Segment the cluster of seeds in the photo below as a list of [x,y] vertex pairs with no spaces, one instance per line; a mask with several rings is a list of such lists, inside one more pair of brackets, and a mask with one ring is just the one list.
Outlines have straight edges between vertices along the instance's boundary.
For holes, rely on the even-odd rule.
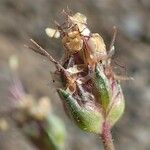
[[[47,28],[46,31],[47,35],[52,38],[53,37],[58,38],[60,37],[65,50],[64,55],[62,59],[61,65],[64,67],[67,73],[65,73],[70,75],[68,76],[67,81],[71,83],[66,83],[66,88],[74,93],[76,91],[76,87],[79,82],[80,86],[81,84],[85,84],[91,78],[92,74],[92,73],[95,69],[97,63],[101,63],[105,64],[105,68],[106,66],[108,70],[108,66],[110,63],[110,54],[107,54],[106,47],[102,37],[97,33],[91,33],[87,26],[87,19],[84,15],[80,13],[76,13],[74,16],[67,15],[67,21],[62,25],[57,24],[58,29]],[[112,54],[113,48],[113,44],[110,50],[111,56]],[[72,82],[77,82],[75,83],[73,88],[72,83]]]

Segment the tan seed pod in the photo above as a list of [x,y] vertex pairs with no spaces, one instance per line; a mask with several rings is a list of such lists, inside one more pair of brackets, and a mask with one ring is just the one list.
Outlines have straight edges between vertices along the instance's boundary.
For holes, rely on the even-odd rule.
[[71,32],[69,32],[68,35],[64,36],[62,40],[62,42],[65,47],[68,51],[67,52],[71,54],[75,53],[81,50],[83,46],[83,40],[82,40],[79,32],[75,31]]
[[106,46],[102,37],[97,33],[93,33],[89,40],[87,42],[89,47],[90,47],[91,53],[93,56],[95,60],[95,57],[98,61],[101,60],[102,57],[107,55],[106,48]]
[[70,16],[68,17],[70,22],[77,25],[79,29],[79,30],[83,36],[89,36],[90,34],[90,30],[88,29],[86,23],[87,25],[87,20],[86,16],[78,12],[79,13],[74,14],[76,15]]

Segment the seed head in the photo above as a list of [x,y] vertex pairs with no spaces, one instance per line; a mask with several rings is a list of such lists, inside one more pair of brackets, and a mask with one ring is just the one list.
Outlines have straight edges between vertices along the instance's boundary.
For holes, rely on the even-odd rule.
[[103,130],[103,125],[106,121],[111,128],[115,124],[122,115],[124,111],[125,104],[124,99],[119,80],[121,78],[116,78],[117,76],[113,71],[111,64],[111,58],[114,53],[114,43],[116,35],[116,28],[110,45],[109,50],[107,50],[103,39],[98,33],[92,33],[87,26],[87,19],[84,15],[80,13],[76,13],[75,15],[67,15],[67,21],[62,25],[57,24],[57,29],[46,28],[46,32],[50,38],[51,37],[60,38],[64,47],[64,56],[61,63],[57,62],[55,59],[36,43],[32,41],[36,48],[30,47],[33,50],[47,57],[50,61],[54,63],[57,69],[56,71],[59,75],[62,83],[63,83],[63,88],[56,89],[62,101],[66,111],[69,116],[82,130],[99,134],[101,134]]

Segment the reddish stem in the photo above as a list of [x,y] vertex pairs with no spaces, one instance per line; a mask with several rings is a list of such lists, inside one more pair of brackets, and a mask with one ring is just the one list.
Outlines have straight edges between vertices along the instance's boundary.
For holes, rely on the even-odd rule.
[[110,127],[108,123],[106,122],[104,122],[103,125],[103,130],[101,136],[103,144],[104,150],[115,150],[115,149],[112,138]]

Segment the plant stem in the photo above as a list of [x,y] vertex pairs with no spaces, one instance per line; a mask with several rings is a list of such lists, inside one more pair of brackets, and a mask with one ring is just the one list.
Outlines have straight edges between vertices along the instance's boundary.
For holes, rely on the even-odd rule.
[[103,130],[101,136],[101,137],[103,144],[104,150],[115,150],[115,149],[112,138],[110,127],[108,123],[106,122],[104,122],[103,125]]

